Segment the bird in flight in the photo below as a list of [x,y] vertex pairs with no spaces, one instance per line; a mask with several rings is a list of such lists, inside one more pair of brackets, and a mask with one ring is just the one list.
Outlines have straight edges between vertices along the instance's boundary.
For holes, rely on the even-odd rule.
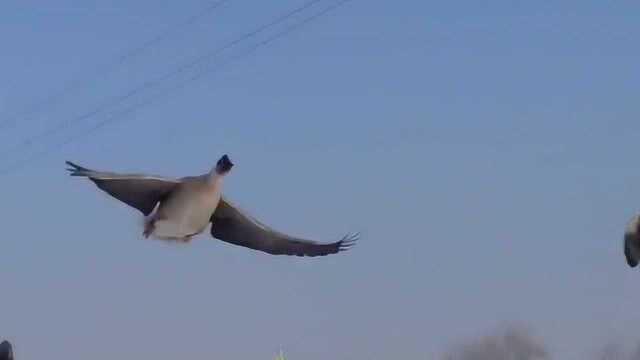
[[323,256],[348,250],[360,236],[356,234],[348,234],[338,241],[330,243],[321,243],[288,235],[268,227],[242,211],[226,199],[222,194],[222,182],[234,165],[227,155],[223,155],[209,172],[198,176],[189,176],[175,179],[143,174],[124,174],[91,170],[68,161],[66,163],[71,176],[86,177],[111,196],[138,210],[145,216],[143,236],[183,243],[187,243],[195,236],[201,233],[211,224],[210,232],[213,237],[222,241],[275,255]]

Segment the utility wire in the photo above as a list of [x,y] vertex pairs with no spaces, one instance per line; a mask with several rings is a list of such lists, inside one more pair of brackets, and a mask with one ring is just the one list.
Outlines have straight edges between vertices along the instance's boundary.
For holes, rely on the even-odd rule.
[[150,80],[122,95],[114,97],[99,105],[94,109],[76,117],[63,122],[39,134],[32,136],[0,153],[0,159],[31,145],[40,140],[47,138],[65,130],[75,124],[100,114],[111,107],[119,104],[129,99],[146,90],[157,86],[163,82],[173,77],[210,61],[221,53],[233,47],[246,40],[251,38],[268,29],[279,24],[311,7],[322,0],[310,0],[300,6],[277,17],[273,20],[262,25],[252,30],[203,55],[197,57],[193,60],[182,65],[177,68],[162,75],[152,80]]
[[111,63],[96,71],[96,75],[87,81],[83,80],[76,80],[63,87],[63,88],[42,100],[33,104],[27,108],[5,120],[0,122],[0,131],[16,123],[21,120],[27,120],[33,118],[30,117],[45,109],[50,105],[55,103],[70,93],[111,73],[121,65],[143,52],[154,45],[169,37],[177,30],[195,23],[231,0],[220,0],[211,3],[200,11],[174,26],[161,33],[138,46],[122,54]]
[[[259,49],[303,27],[313,21],[344,5],[353,0],[342,0],[333,4],[321,11],[285,28],[281,31],[260,42],[222,63],[217,67],[212,67],[189,78],[179,85],[170,88],[162,94],[167,95],[183,89],[191,82],[203,77],[205,75],[216,72],[224,67],[253,53]],[[30,163],[48,155],[54,151],[96,132],[109,124],[119,120],[138,109],[152,104],[158,101],[160,97],[154,97],[131,106],[97,123],[91,128],[83,132],[67,138],[34,154],[26,159],[18,161],[11,165],[0,169],[0,176],[4,176],[9,174],[22,168]]]

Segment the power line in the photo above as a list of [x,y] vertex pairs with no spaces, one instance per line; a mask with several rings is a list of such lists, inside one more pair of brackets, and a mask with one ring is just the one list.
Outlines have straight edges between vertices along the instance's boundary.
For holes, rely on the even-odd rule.
[[[226,66],[253,53],[259,49],[303,27],[313,21],[331,12],[353,0],[342,0],[333,4],[319,12],[285,28],[281,31],[262,41],[255,44],[251,47],[222,63],[218,67],[214,67],[194,75],[178,85],[167,89],[162,95],[168,95],[176,91],[184,89],[189,83]],[[64,140],[46,148],[39,152],[33,154],[24,160],[18,161],[7,167],[0,169],[0,176],[4,176],[20,169],[31,162],[39,159],[48,155],[54,151],[96,132],[109,124],[121,119],[125,116],[141,108],[153,104],[162,98],[156,96],[147,100],[133,105],[97,123],[91,128],[84,132],[69,137]]]
[[63,131],[74,124],[86,120],[103,112],[113,106],[121,103],[146,90],[157,86],[163,82],[190,69],[194,68],[201,64],[206,63],[220,54],[246,40],[251,38],[268,29],[279,24],[313,6],[323,0],[311,0],[294,9],[282,14],[274,19],[232,40],[221,46],[182,65],[177,68],[162,75],[152,80],[150,80],[122,95],[114,97],[99,105],[94,109],[76,117],[63,122],[37,135],[32,136],[0,153],[0,159],[23,148],[31,146],[35,142]]
[[211,3],[200,11],[174,26],[146,41],[140,45],[120,55],[111,63],[96,71],[96,78],[91,78],[87,81],[83,80],[77,80],[70,83],[65,87],[42,100],[33,104],[26,109],[10,117],[10,118],[0,122],[0,130],[4,129],[16,123],[20,119],[25,120],[30,119],[30,116],[36,114],[50,105],[56,102],[72,92],[87,84],[99,79],[115,70],[130,59],[135,57],[154,45],[171,36],[177,30],[195,23],[231,0],[220,0]]

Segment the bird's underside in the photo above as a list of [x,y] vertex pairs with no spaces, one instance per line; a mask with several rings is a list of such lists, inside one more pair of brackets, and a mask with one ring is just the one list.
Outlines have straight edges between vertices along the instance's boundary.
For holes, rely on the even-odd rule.
[[[159,239],[176,241],[185,243],[205,230],[207,225],[211,223],[210,233],[213,237],[222,241],[275,255],[323,256],[349,250],[358,238],[359,234],[348,234],[338,241],[330,243],[321,243],[288,235],[277,231],[261,223],[232,204],[224,196],[220,196],[218,201],[210,210],[205,206],[190,206],[193,201],[207,203],[211,194],[201,189],[196,177],[173,179],[141,174],[125,174],[97,171],[82,167],[71,162],[67,162],[71,176],[87,177],[101,189],[113,197],[138,210],[146,217],[145,228],[152,222],[149,234]],[[175,207],[189,209],[186,213],[176,212],[154,218],[164,203],[171,203]],[[191,224],[196,227],[187,227],[188,232],[163,233],[166,227],[182,225],[181,221],[190,221],[195,218],[199,219]],[[182,220],[175,218],[182,216]],[[184,201],[188,204],[180,203]]]
[[179,223],[163,218],[157,218],[152,215],[144,219],[144,223],[143,236],[146,238],[151,238],[159,240],[172,241],[179,243],[187,243],[191,241],[193,237],[202,233],[206,229],[206,225],[196,231],[187,229]]
[[208,182],[205,177],[193,177],[184,179],[172,189],[168,196],[158,202],[156,209],[146,220],[144,234],[147,238],[150,234],[156,238],[166,240],[177,240],[183,242],[187,242],[194,236],[204,231],[211,221],[211,217],[219,203],[221,196],[221,183],[217,181]]

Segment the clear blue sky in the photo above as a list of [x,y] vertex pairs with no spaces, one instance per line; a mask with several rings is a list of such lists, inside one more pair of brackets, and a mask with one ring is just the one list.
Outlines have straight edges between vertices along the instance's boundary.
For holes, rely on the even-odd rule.
[[[640,208],[639,115],[640,55],[637,1],[352,1],[332,14],[175,94],[1,178],[0,335],[13,341],[19,360],[54,358],[103,360],[121,356],[132,359],[269,359],[281,346],[292,359],[429,359],[456,341],[509,322],[526,322],[547,342],[558,359],[579,359],[609,339],[637,340],[639,272],[627,269],[621,250],[622,226]],[[55,1],[4,0],[0,5],[0,110],[4,118],[76,80],[88,79],[123,53],[202,9],[208,1]],[[212,240],[205,234],[185,248],[141,239],[138,213],[103,194],[88,182],[66,176],[63,162],[68,159],[94,168],[178,176],[203,173],[225,152],[237,163],[226,183],[225,194],[260,219],[286,232],[329,241],[349,231],[363,231],[359,245],[347,254],[314,259],[274,257]],[[37,116],[0,131],[0,162],[2,166],[85,129],[101,118],[93,118],[21,153],[4,153],[8,147],[87,111],[101,101],[124,92],[302,3],[298,0],[262,2],[234,0],[218,12],[160,42],[109,75],[95,80]]]

